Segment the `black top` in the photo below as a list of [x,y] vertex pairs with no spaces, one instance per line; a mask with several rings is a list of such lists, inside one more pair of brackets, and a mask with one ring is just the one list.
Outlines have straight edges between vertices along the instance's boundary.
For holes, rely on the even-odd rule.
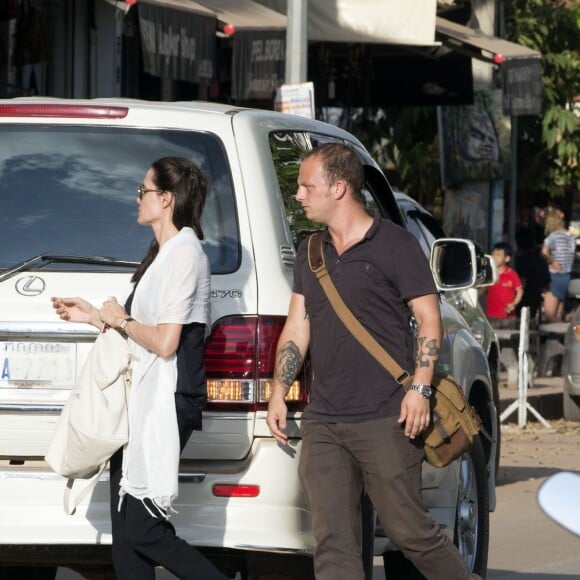
[[[376,217],[362,241],[348,249],[339,257],[326,230],[323,234],[323,248],[327,269],[342,299],[360,321],[399,364],[409,372],[413,372],[415,340],[409,324],[411,313],[405,300],[437,292],[428,263],[417,241],[411,233],[389,221]],[[340,421],[352,422],[397,415],[400,411],[403,391],[391,376],[358,342],[341,322],[308,264],[307,255],[307,239],[299,247],[295,268],[293,292],[304,295],[306,308],[310,321],[310,351],[314,376],[310,403],[304,413],[304,418],[332,422]]]
[[542,293],[550,287],[550,274],[547,262],[539,249],[534,248],[530,250],[519,254],[515,257],[515,269],[522,281],[524,290],[522,299],[518,305],[518,314],[524,306],[530,307],[530,316],[534,317],[541,307],[542,301]]

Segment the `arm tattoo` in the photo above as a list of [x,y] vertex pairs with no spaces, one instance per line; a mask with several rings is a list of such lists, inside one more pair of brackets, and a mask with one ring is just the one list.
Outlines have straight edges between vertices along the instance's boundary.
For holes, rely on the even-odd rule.
[[298,347],[293,341],[289,341],[279,348],[277,355],[275,370],[275,378],[279,380],[286,389],[289,389],[301,368],[303,360]]
[[428,339],[425,337],[418,337],[418,350],[417,354],[416,367],[429,367],[432,362],[434,366],[439,357],[440,351],[440,347],[439,347],[436,339]]

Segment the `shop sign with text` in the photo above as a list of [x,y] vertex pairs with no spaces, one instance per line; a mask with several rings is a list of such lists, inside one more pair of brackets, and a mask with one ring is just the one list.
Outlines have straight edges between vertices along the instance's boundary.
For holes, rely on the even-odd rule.
[[145,72],[157,77],[162,77],[202,84],[209,84],[214,77],[215,59],[215,40],[216,22],[214,18],[192,12],[170,9],[139,2],[139,21],[144,67]]

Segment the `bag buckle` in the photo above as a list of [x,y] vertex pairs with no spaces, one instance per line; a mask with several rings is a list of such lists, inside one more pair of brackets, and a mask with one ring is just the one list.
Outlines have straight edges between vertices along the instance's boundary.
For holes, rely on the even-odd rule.
[[396,381],[406,389],[412,380],[412,375],[410,375],[407,371],[403,371],[403,372],[400,376],[396,378]]

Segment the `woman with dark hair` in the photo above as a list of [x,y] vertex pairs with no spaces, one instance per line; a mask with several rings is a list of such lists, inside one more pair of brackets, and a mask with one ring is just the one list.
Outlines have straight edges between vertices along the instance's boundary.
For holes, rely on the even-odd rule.
[[[201,170],[190,160],[177,157],[165,157],[152,164],[138,190],[138,223],[153,228],[154,238],[147,254],[133,275],[134,287],[124,307],[114,299],[106,300],[100,310],[81,298],[53,298],[53,305],[61,319],[89,323],[104,331],[109,327],[127,336],[133,353],[132,382],[128,404],[129,442],[111,458],[111,513],[113,537],[113,561],[118,579],[155,579],[155,565],[161,565],[181,579],[203,578],[210,580],[227,578],[194,548],[178,537],[168,520],[178,491],[178,469],[180,452],[192,431],[201,427],[201,409],[205,400],[205,376],[203,372],[203,342],[210,325],[209,311],[210,271],[208,261],[200,242],[203,237],[200,220],[207,192],[207,182]],[[182,373],[179,353],[185,347],[188,358],[196,361],[193,372]]]

